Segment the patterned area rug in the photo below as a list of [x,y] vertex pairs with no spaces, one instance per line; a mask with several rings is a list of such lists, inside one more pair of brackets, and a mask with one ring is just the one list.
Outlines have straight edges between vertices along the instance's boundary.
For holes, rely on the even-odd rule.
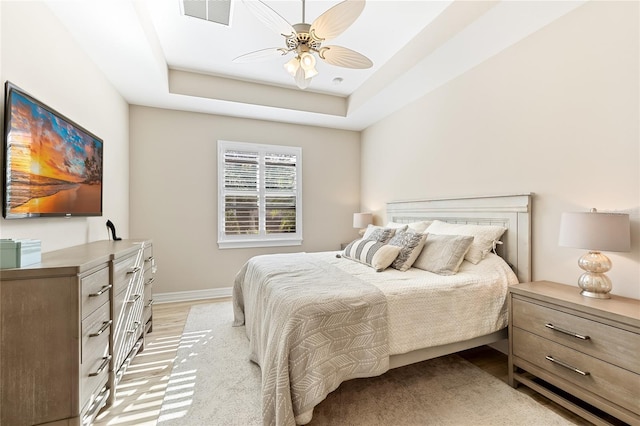
[[[572,424],[530,398],[456,355],[450,355],[395,369],[378,377],[352,380],[344,383],[316,408],[310,425],[507,425],[568,425]],[[248,344],[244,327],[231,327],[233,316],[231,302],[192,306],[187,320],[161,410],[158,424],[164,426],[261,425],[260,368],[248,360]]]

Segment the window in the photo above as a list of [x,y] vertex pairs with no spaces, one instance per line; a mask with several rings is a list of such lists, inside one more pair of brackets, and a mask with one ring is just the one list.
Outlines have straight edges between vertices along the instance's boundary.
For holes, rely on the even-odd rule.
[[218,244],[220,248],[256,247],[300,245],[302,241],[301,180],[301,148],[222,141],[218,141]]

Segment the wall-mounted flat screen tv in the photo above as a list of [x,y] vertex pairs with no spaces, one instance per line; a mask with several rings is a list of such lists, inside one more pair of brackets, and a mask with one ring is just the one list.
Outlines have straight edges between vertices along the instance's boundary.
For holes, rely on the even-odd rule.
[[103,156],[103,141],[99,138],[61,114],[37,100],[10,82],[5,83],[5,116],[3,176],[3,217],[8,218],[23,218],[65,216],[102,216]]

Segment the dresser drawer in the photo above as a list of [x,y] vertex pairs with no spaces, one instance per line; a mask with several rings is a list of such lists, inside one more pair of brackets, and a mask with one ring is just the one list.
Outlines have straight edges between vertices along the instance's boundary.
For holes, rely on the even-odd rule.
[[108,354],[106,354],[91,364],[90,367],[81,377],[80,382],[80,400],[84,408],[91,404],[108,382],[109,374],[109,361]]
[[[635,413],[640,413],[640,375],[631,372],[604,361],[524,330],[514,327],[512,331],[513,344],[513,355],[542,369],[554,376],[565,380],[598,397],[613,401],[620,406]],[[577,369],[586,374],[579,373],[571,368]],[[516,358],[515,365],[519,364]]]
[[152,291],[153,289],[152,279],[149,283],[145,283],[144,290],[144,298],[143,319],[143,323],[147,324],[145,323],[150,319],[152,315],[153,295]]
[[[108,349],[109,336],[111,333],[110,307],[108,303],[105,303],[92,314],[82,321],[82,329],[81,362],[84,366],[85,361],[88,361],[94,352],[102,352],[104,345]],[[104,343],[106,336],[106,344]]]
[[124,291],[121,299],[117,297],[116,302],[120,307],[117,326],[114,337],[114,356],[116,369],[119,367],[133,347],[134,344],[138,339],[142,331],[142,323],[143,301],[142,297],[136,297],[124,300]]
[[86,276],[80,278],[81,284],[81,305],[82,317],[83,319],[109,300],[109,284],[109,270],[107,266]]
[[153,263],[153,249],[152,245],[146,245],[143,251],[143,257],[145,265],[145,269],[151,267]]
[[513,326],[520,328],[614,364],[634,372],[640,375],[640,335],[586,318],[519,299],[514,297],[512,300]]
[[109,370],[109,337],[111,332],[110,307],[108,302],[82,321],[81,376],[80,385],[81,405],[85,404],[95,392],[101,388],[106,384]]
[[138,273],[142,273],[142,266],[137,265],[138,255],[134,255],[120,260],[114,264],[114,294],[117,294],[125,289],[136,277]]

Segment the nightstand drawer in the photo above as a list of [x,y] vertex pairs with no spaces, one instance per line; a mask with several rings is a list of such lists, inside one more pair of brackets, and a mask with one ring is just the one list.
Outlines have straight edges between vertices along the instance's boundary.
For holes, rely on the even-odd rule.
[[518,328],[514,327],[512,332],[513,344],[513,355],[546,371],[551,375],[567,381],[597,396],[614,401],[621,406],[635,413],[640,412],[640,375],[634,373],[578,351]]
[[579,316],[526,301],[514,297],[512,301],[513,317],[513,326],[520,328],[588,354],[640,374],[640,335]]

